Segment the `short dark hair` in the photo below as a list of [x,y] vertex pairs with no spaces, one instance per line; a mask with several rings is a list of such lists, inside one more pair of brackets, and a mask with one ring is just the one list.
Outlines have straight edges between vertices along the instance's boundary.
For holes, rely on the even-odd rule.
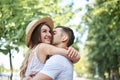
[[64,32],[68,35],[69,39],[67,45],[67,47],[71,46],[74,42],[75,37],[74,34],[73,30],[71,28],[63,26],[58,26],[55,28],[61,28],[63,31]]

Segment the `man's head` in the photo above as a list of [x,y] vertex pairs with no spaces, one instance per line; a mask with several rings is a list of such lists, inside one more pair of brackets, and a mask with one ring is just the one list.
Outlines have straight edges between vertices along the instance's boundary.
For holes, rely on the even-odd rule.
[[68,28],[70,27],[61,26],[57,26],[55,30],[54,29],[54,33],[53,38],[54,36],[53,43],[54,45],[58,45],[62,43],[66,44],[67,47],[71,46],[74,42],[75,37],[73,32],[72,29]]

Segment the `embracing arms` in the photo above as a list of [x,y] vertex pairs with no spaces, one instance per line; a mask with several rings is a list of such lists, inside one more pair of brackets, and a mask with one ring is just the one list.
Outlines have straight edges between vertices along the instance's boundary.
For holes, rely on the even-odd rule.
[[67,49],[56,47],[52,45],[44,43],[42,43],[38,45],[38,53],[41,53],[37,55],[40,56],[42,55],[40,54],[47,55],[53,55],[57,54],[62,55],[66,57],[74,63],[76,63],[80,60],[80,56],[76,50],[74,48],[70,47]]

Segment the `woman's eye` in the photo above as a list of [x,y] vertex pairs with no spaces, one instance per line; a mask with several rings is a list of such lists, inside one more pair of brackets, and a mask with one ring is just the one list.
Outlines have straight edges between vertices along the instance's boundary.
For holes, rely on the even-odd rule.
[[42,32],[46,32],[46,30],[42,30]]
[[47,31],[42,31],[45,32]]

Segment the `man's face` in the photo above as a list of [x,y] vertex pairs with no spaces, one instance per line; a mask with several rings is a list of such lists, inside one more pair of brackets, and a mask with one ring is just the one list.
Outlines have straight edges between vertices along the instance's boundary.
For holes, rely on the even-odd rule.
[[61,43],[62,41],[62,29],[61,28],[57,28],[54,30],[53,39],[53,45],[57,45]]

